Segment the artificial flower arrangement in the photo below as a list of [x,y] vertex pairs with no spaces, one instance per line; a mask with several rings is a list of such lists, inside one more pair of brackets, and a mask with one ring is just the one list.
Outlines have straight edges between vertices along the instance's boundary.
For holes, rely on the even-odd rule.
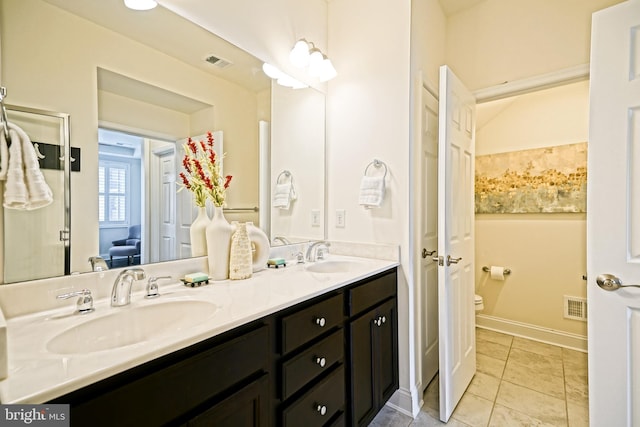
[[182,163],[185,170],[179,174],[182,181],[182,187],[194,192],[195,202],[198,207],[204,207],[207,199],[210,198],[213,204],[217,207],[221,207],[224,205],[226,188],[228,188],[232,179],[232,175],[222,176],[220,170],[220,165],[216,158],[216,154],[213,148],[214,144],[214,139],[211,132],[207,132],[207,142],[202,141],[196,142],[189,138],[187,142],[184,146],[185,154]]

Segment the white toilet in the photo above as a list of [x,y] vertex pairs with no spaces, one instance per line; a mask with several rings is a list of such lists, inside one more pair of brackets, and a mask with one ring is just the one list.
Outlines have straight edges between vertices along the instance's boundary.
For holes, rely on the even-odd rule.
[[475,311],[478,312],[484,310],[483,297],[479,295],[476,294],[474,297],[475,305]]

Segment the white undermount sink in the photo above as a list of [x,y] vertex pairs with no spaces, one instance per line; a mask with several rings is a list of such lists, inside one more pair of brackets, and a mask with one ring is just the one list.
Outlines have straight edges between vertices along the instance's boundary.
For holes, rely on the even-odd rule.
[[111,314],[91,319],[92,314],[87,314],[87,321],[64,331],[53,337],[47,344],[47,350],[52,353],[63,354],[78,354],[89,353],[122,347],[146,341],[180,331],[200,323],[215,315],[218,306],[210,302],[194,300],[172,300],[160,302],[150,305],[124,307]]
[[319,261],[313,264],[308,265],[305,267],[307,271],[315,273],[334,273],[347,272],[360,264],[359,262],[347,260],[326,260],[322,261]]

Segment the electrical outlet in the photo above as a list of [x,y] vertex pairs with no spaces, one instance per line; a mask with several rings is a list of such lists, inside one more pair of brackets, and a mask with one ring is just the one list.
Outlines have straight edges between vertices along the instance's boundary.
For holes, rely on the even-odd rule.
[[311,226],[318,227],[320,226],[320,210],[318,209],[312,209],[311,212]]
[[336,212],[336,227],[340,228],[344,228],[345,226],[345,221],[346,211],[343,209],[337,209]]

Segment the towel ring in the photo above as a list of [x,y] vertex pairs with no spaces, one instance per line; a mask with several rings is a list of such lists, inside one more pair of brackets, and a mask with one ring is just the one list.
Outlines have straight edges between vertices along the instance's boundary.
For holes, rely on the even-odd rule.
[[290,171],[286,170],[283,170],[278,176],[276,182],[276,184],[281,184],[282,182],[280,181],[283,176],[286,178],[289,178],[291,183],[293,184],[293,177]]
[[367,175],[368,170],[372,165],[376,168],[384,167],[384,174],[383,179],[386,179],[387,171],[388,171],[387,166],[384,162],[377,159],[375,159],[370,163],[369,163],[365,169],[364,174],[366,177]]
[[5,87],[0,87],[0,116],[1,114],[0,120],[2,123],[3,130],[7,143],[11,142],[8,125],[8,121],[6,109],[4,103],[4,98],[6,97],[7,91]]

